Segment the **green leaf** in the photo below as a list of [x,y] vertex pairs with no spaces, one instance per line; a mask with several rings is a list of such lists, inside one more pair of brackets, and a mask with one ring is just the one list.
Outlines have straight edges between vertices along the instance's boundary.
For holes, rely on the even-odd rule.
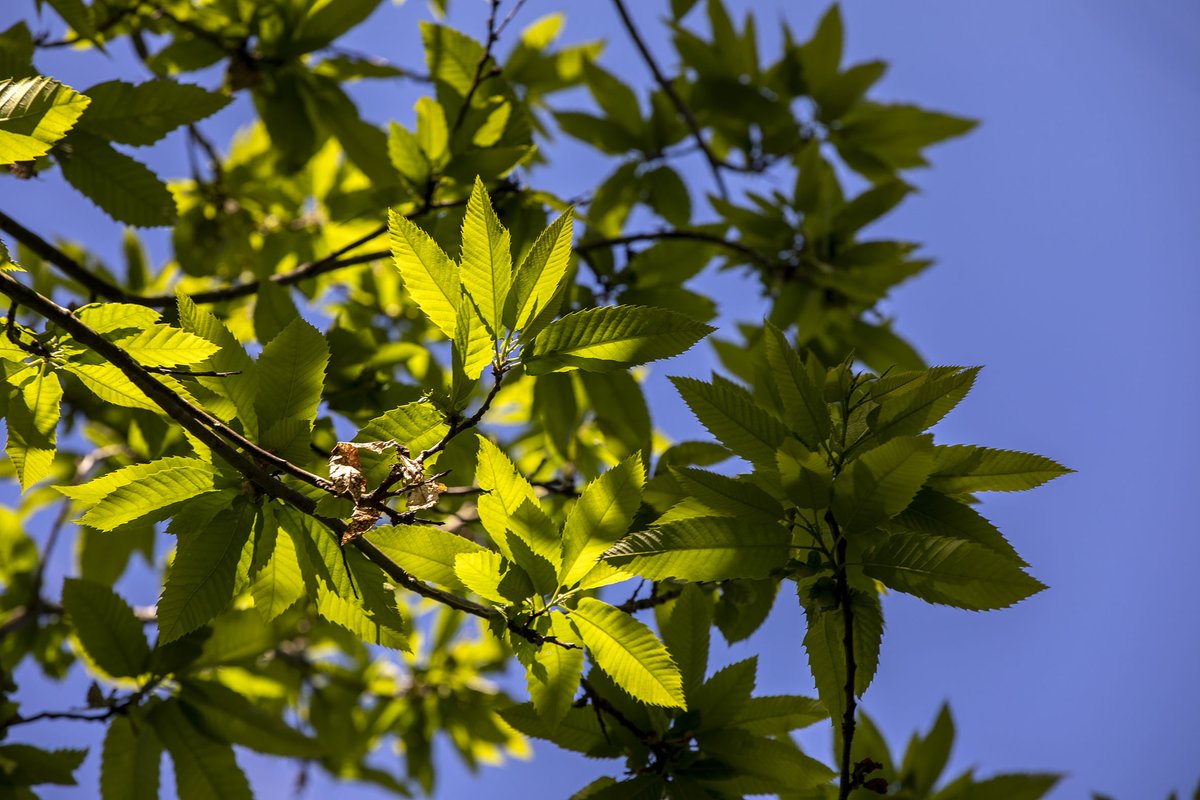
[[196,378],[201,386],[227,399],[234,407],[245,432],[251,435],[257,435],[258,423],[254,402],[258,392],[258,378],[254,362],[246,352],[242,344],[222,321],[206,308],[197,305],[186,295],[181,292],[176,294],[180,326],[184,329],[221,348],[197,368],[204,370],[237,373],[221,377]]
[[896,517],[888,527],[894,532],[914,532],[972,541],[1012,560],[1022,566],[1027,566],[1014,549],[997,528],[972,507],[928,488],[923,488],[916,496],[908,508]]
[[173,641],[205,624],[225,610],[233,596],[236,571],[240,555],[253,527],[256,507],[243,501],[216,514],[207,525],[198,530],[180,531],[178,551],[166,578],[158,606],[159,645]]
[[793,348],[783,332],[768,321],[764,327],[765,352],[775,385],[779,393],[785,422],[810,449],[814,449],[829,436],[831,427],[829,411],[824,399],[822,388],[815,386],[798,354]]
[[426,232],[403,216],[393,211],[389,211],[389,227],[392,255],[410,297],[447,338],[454,338],[462,283],[458,267]]
[[[808,627],[804,639],[804,644],[820,700],[828,711],[837,737],[840,742],[840,727],[845,709],[845,692],[847,673],[844,645],[845,627],[842,608],[820,609],[809,604],[805,609]],[[851,603],[853,614],[854,648],[856,668],[854,693],[860,696],[866,691],[876,672],[883,633],[883,616],[878,597],[853,589]]]
[[808,697],[785,695],[754,697],[742,704],[729,721],[730,725],[744,729],[755,734],[767,736],[781,736],[829,717],[829,713],[819,701]]
[[505,575],[503,571],[503,559],[501,555],[491,551],[481,549],[477,551],[461,553],[455,556],[454,572],[459,582],[477,595],[487,600],[500,605],[507,605],[510,601],[502,587]]
[[64,137],[72,128],[91,102],[89,98],[48,77],[35,77],[0,80],[0,165],[33,160],[47,154],[53,145]]
[[455,559],[459,554],[484,552],[485,548],[466,538],[435,527],[423,525],[391,525],[376,527],[371,533],[371,543],[392,560],[418,579],[457,589],[462,586],[455,573]]
[[[582,649],[568,649],[552,644],[544,644],[535,650],[533,660],[527,667],[527,683],[530,696],[535,708],[552,735],[572,708],[582,674],[584,658]],[[563,642],[577,643],[579,638],[565,617],[557,613],[551,613],[545,630],[540,632]]]
[[670,467],[670,472],[688,493],[718,514],[762,525],[770,525],[778,522],[784,517],[784,511],[779,502],[749,480],[733,478],[702,469]]
[[290,55],[298,55],[325,47],[366,20],[380,4],[382,0],[325,0],[325,2],[306,3],[307,8],[292,35],[287,51]]
[[92,101],[79,127],[111,141],[136,146],[152,145],[177,127],[197,122],[217,112],[230,102],[230,97],[198,86],[170,80],[152,80],[137,85],[114,79],[94,86],[85,91]]
[[293,605],[305,594],[305,585],[294,542],[286,532],[277,531],[274,546],[266,563],[255,573],[251,587],[255,607],[266,621],[273,620]]
[[826,85],[838,75],[843,52],[844,28],[839,8],[834,4],[822,17],[812,38],[798,49],[804,77],[811,90]]
[[756,403],[753,396],[745,389],[714,374],[712,384],[691,378],[671,377],[672,382],[696,417],[713,436],[735,454],[759,466],[765,465],[774,466],[776,451],[786,438],[786,428],[776,417]]
[[664,643],[679,667],[685,695],[688,699],[689,705],[694,707],[695,691],[703,684],[707,672],[713,616],[713,605],[710,593],[693,584],[684,587],[678,598],[671,603],[658,607],[657,622]]
[[929,602],[940,603],[973,610],[987,610],[1007,607],[1044,589],[1044,584],[1027,574],[1013,561],[973,542],[921,534],[894,534],[863,553],[863,571],[893,589],[914,595]]
[[903,511],[910,503],[929,475],[933,464],[930,443],[924,437],[905,437],[892,440],[854,460],[835,482],[832,510],[840,526],[847,532],[868,532]]
[[776,460],[785,495],[799,508],[814,510],[824,509],[829,506],[833,489],[833,479],[832,472],[825,457],[806,449],[797,439],[787,439],[777,452]]
[[606,727],[602,728],[595,711],[590,708],[571,708],[553,730],[536,710],[531,702],[507,707],[499,711],[501,717],[515,729],[528,736],[549,740],[562,748],[594,757],[616,757],[620,752],[617,746],[610,742]]
[[[77,785],[73,772],[81,765],[88,751],[81,749],[45,750],[26,744],[0,745],[0,775],[4,781],[0,787],[6,789],[46,784],[69,786]],[[8,796],[24,800],[37,796],[32,793],[18,794],[14,792]]]
[[486,492],[478,498],[478,509],[481,522],[503,555],[511,560],[511,550],[508,545],[508,533],[511,517],[524,502],[529,501],[536,506],[538,502],[532,487],[524,477],[518,473],[510,460],[499,448],[483,435],[477,435],[479,448],[476,475],[478,486]]
[[593,598],[583,598],[570,616],[598,667],[614,680],[617,685],[637,700],[656,706],[686,708],[680,673],[668,650],[644,624],[613,607]]
[[327,587],[323,582],[317,586],[317,609],[321,617],[347,630],[363,641],[401,651],[409,650],[408,638],[400,631],[390,626],[376,614],[369,611],[360,604],[342,597]]
[[169,226],[177,220],[177,211],[174,198],[165,184],[145,165],[110,146],[105,140],[81,129],[73,133],[64,145],[70,144],[69,152],[57,153],[63,176],[69,183],[115,220],[137,227]]
[[[462,377],[471,382],[478,380],[484,370],[496,358],[496,337],[489,333],[479,308],[469,294],[463,289],[463,294],[459,301],[453,345],[453,366],[456,378],[461,370]],[[455,400],[468,396],[471,388],[456,381],[453,393]]]
[[513,560],[530,576],[538,593],[550,595],[559,584],[557,578],[561,564],[561,537],[559,528],[545,511],[531,501],[526,499],[510,517],[507,525],[508,543],[513,555]]
[[[9,400],[6,417],[8,431],[7,452],[19,479],[23,492],[49,475],[57,449],[56,434],[61,412],[62,389],[57,375],[47,370],[38,369]],[[6,386],[1,391],[8,391]]]
[[287,724],[276,714],[258,706],[245,696],[215,681],[187,678],[178,699],[191,713],[201,729],[214,737],[247,747],[257,752],[288,757],[318,757],[328,749]]
[[134,724],[128,716],[118,715],[111,719],[104,741],[100,767],[100,793],[102,800],[158,800],[163,747],[150,726]]
[[1029,453],[963,445],[936,448],[934,468],[929,480],[929,487],[948,494],[957,494],[990,491],[1022,491],[1034,488],[1058,477],[1073,471],[1047,458]]
[[645,481],[644,468],[639,454],[635,454],[586,485],[568,514],[562,536],[562,565],[559,575],[559,583],[570,588],[586,575],[595,565],[598,558],[627,532],[640,505]]
[[232,747],[228,743],[214,739],[197,728],[178,699],[171,698],[157,705],[146,718],[172,759],[176,780],[176,790],[180,800],[252,800],[253,796],[245,776],[236,761]]
[[431,166],[420,145],[417,136],[396,122],[392,122],[389,127],[388,148],[389,158],[399,174],[416,187],[423,187],[430,176]]
[[168,367],[197,364],[206,360],[221,350],[221,347],[208,341],[201,337],[183,330],[164,325],[156,325],[126,338],[119,339],[115,342],[119,345],[144,366],[155,367],[163,366]]
[[606,562],[627,572],[654,580],[673,578],[691,581],[724,580],[734,578],[765,578],[774,570],[786,564],[790,554],[791,536],[782,526],[775,524],[750,524],[732,517],[696,517],[674,521],[633,535],[617,543],[603,555]]
[[1048,794],[1061,779],[1061,775],[1045,773],[1011,773],[997,776],[980,781],[970,781],[948,787],[938,794],[938,800],[1040,800]]
[[461,278],[463,286],[479,308],[481,317],[495,340],[502,337],[504,308],[512,279],[512,263],[510,234],[500,223],[493,209],[491,201],[481,179],[477,177],[468,202],[462,228]]
[[131,607],[108,587],[86,580],[67,578],[63,585],[62,603],[81,645],[91,661],[111,677],[135,677],[144,673],[150,654],[150,648],[142,627]]
[[723,731],[707,733],[698,742],[703,752],[721,761],[733,771],[734,777],[727,780],[712,780],[711,784],[730,794],[772,794],[809,789],[828,782],[835,775],[827,766],[802,753],[790,739],[773,739],[756,736],[742,730],[732,728]]
[[919,794],[929,794],[942,774],[948,762],[955,735],[955,729],[948,705],[943,703],[934,724],[925,737],[914,736],[907,746],[900,772],[904,784]]
[[894,437],[917,434],[926,430],[940,420],[962,400],[972,387],[980,368],[974,367],[945,373],[945,368],[936,368],[928,371],[928,378],[915,383],[916,388],[883,399],[877,417],[870,422],[871,436],[874,441],[885,441]]
[[448,428],[442,415],[432,403],[415,402],[406,404],[387,412],[364,425],[354,439],[359,442],[391,440],[408,447],[411,452],[416,453],[436,443],[445,433]]
[[611,306],[585,309],[573,313],[551,323],[535,337],[523,352],[522,359],[528,373],[534,375],[577,369],[600,372],[626,368],[677,355],[685,351],[715,329],[676,312],[639,306]]
[[325,337],[301,318],[296,318],[266,345],[257,362],[259,388],[255,403],[261,431],[260,441],[263,446],[286,457],[298,457],[307,452],[312,428],[322,396],[329,352]]
[[477,67],[485,51],[480,44],[464,34],[446,26],[425,22],[421,22],[420,27],[430,74],[434,80],[445,84],[461,97],[465,97],[473,84]]
[[570,260],[573,237],[573,211],[569,208],[541,233],[515,272],[506,302],[505,321],[509,329],[524,331],[530,323],[551,305],[565,277]]
[[212,465],[194,458],[169,457],[145,464],[133,465],[102,476],[82,485],[54,487],[61,493],[85,505],[94,504],[78,522],[105,531],[110,531],[124,524],[200,495],[216,491],[215,481],[216,471]]

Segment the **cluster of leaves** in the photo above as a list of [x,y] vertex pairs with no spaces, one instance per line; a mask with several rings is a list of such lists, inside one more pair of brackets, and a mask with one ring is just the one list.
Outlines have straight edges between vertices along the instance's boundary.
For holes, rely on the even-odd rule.
[[[172,226],[173,258],[155,267],[130,229],[118,270],[78,244],[49,242],[0,211],[17,248],[0,250],[0,290],[11,302],[0,341],[0,406],[8,430],[6,470],[24,494],[0,516],[0,738],[47,719],[104,722],[100,796],[157,796],[163,752],[171,758],[180,798],[250,797],[235,745],[404,793],[434,789],[433,741],[445,735],[469,767],[526,752],[530,736],[594,757],[624,760],[624,773],[584,787],[577,797],[844,797],[881,790],[911,797],[1040,797],[1054,782],[1047,776],[961,777],[935,792],[952,737],[945,713],[896,768],[874,726],[855,710],[880,658],[884,588],[972,610],[1007,607],[1042,588],[1007,541],[975,508],[977,492],[1027,490],[1066,471],[1041,456],[935,442],[929,431],[968,392],[977,370],[926,366],[875,308],[891,287],[927,266],[909,242],[863,240],[862,231],[912,191],[899,173],[924,164],[924,148],[972,127],[957,117],[866,98],[884,65],[842,66],[842,26],[836,6],[803,44],[788,31],[778,60],[761,63],[752,17],[737,29],[719,0],[707,2],[707,37],[684,23],[695,2],[670,3],[679,74],[665,76],[621,0],[612,5],[655,81],[647,101],[599,64],[600,43],[557,47],[562,14],[534,21],[502,58],[497,48],[520,7],[492,0],[482,42],[436,21],[422,24],[426,73],[345,52],[336,41],[377,10],[378,0],[189,3],[184,0],[47,0],[71,29],[55,42],[20,23],[0,35],[0,159],[18,179],[58,169],[117,223]],[[711,340],[730,377],[674,378],[677,390],[716,441],[670,443],[653,425],[639,368],[683,352],[711,333],[717,301],[687,285],[712,263],[739,270],[770,299],[769,318]],[[755,696],[755,657],[709,673],[712,630],[734,643],[753,635],[790,579],[809,621],[804,639],[818,696]],[[38,49],[70,44],[102,49],[127,38],[154,79],[143,83],[112,81],[79,92],[33,69]],[[553,162],[556,134],[582,139],[620,162],[598,186],[570,201],[531,186]],[[0,796],[28,797],[40,783],[69,783],[84,751],[0,745]],[[367,122],[345,87],[359,78],[426,83],[410,126]],[[33,710],[12,671],[30,661],[58,680],[78,661],[94,681],[81,710]],[[179,128],[196,155],[192,176],[169,187],[114,145],[149,146]],[[256,116],[222,155],[198,126],[239,92],[249,94]],[[836,734],[834,767],[804,754],[790,733],[828,717]],[[44,577],[58,539],[75,531],[76,567],[56,600]],[[491,679],[516,663],[525,670],[529,702],[507,696]],[[135,553],[154,571],[157,603],[136,607]],[[700,213],[681,162],[708,167],[713,189]],[[555,108],[554,93],[584,85],[599,112]],[[27,518],[59,505],[41,549],[26,532]],[[222,79],[209,89],[177,80],[222,65]],[[850,170],[861,191],[848,197],[838,176]],[[396,769],[378,758],[385,747],[403,755]],[[648,216],[662,227],[629,230]]]

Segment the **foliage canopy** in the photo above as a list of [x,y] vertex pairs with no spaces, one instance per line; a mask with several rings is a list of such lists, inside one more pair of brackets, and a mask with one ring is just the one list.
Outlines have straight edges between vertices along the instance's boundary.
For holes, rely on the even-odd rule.
[[[105,723],[99,794],[106,799],[157,796],[164,751],[183,799],[251,797],[234,745],[407,794],[433,791],[433,738],[446,735],[469,767],[526,751],[530,737],[614,763],[612,775],[580,789],[576,798],[866,797],[1041,798],[1056,775],[942,778],[954,732],[948,710],[896,760],[859,704],[879,663],[886,590],[970,610],[1004,609],[1044,588],[1002,534],[976,508],[978,493],[1030,490],[1068,471],[1043,456],[938,441],[930,430],[969,393],[978,368],[926,365],[877,308],[892,287],[929,266],[913,244],[863,233],[914,190],[905,178],[932,145],[971,130],[971,120],[870,96],[884,63],[842,64],[842,21],[835,5],[806,40],[786,30],[778,59],[762,59],[753,18],[736,25],[719,0],[670,2],[674,63],[656,60],[621,0],[611,3],[653,81],[630,87],[600,65],[601,43],[560,46],[561,13],[518,27],[519,3],[491,2],[481,41],[436,21],[423,23],[424,72],[342,50],[337,40],[376,11],[380,0],[93,0],[46,0],[70,30],[56,42],[19,23],[0,35],[0,160],[17,179],[57,173],[125,229],[124,265],[114,270],[81,243],[52,243],[2,212],[0,292],[10,300],[0,352],[9,472],[24,494],[0,516],[0,796],[31,797],[39,784],[70,784],[85,752],[19,744],[21,726],[52,718]],[[746,640],[779,602],[799,602],[808,620],[803,640],[818,697],[755,695],[756,657],[710,671],[711,639]],[[641,366],[682,353],[707,337],[726,374],[671,379],[711,440],[670,442],[653,426]],[[108,81],[80,91],[36,71],[37,53],[56,46],[112,48],[128,43],[152,78]],[[537,187],[561,137],[576,138],[611,158],[608,178],[568,199]],[[770,302],[766,319],[716,331],[717,302],[693,285],[707,269],[735,270]],[[82,711],[35,710],[11,681],[24,661],[56,680],[77,662],[95,679]],[[375,125],[362,116],[347,86],[358,80],[416,80],[426,89],[408,124]],[[179,130],[195,158],[192,177],[167,184],[135,154]],[[253,99],[254,118],[228,146],[211,143],[200,126],[240,94]],[[155,605],[134,607],[117,587],[137,555],[161,572]],[[801,751],[790,732],[824,722],[836,735],[831,765]],[[52,548],[66,534],[76,536],[76,568],[59,589],[44,580]],[[173,256],[151,265],[136,229],[170,225]],[[515,664],[526,673],[528,699],[510,696],[486,679]],[[28,533],[27,519],[47,507],[59,509],[41,548]],[[588,111],[564,108],[555,96],[582,86],[594,101]],[[5,206],[15,205],[21,185],[8,181]]]

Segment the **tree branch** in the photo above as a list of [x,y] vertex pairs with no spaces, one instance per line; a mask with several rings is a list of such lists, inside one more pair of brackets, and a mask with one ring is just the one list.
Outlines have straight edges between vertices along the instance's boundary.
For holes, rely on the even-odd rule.
[[846,665],[846,681],[844,687],[844,699],[845,707],[841,723],[842,741],[839,763],[840,769],[839,800],[847,800],[855,786],[851,763],[853,742],[856,726],[855,718],[857,702],[855,687],[857,667],[854,646],[854,621],[851,592],[846,571],[847,541],[841,534],[837,521],[830,510],[825,518],[830,527],[836,546],[836,558],[835,591],[842,614],[843,628],[843,654]]
[[755,263],[768,268],[778,268],[779,264],[764,254],[740,242],[728,239],[720,235],[696,230],[670,229],[666,230],[635,233],[611,238],[583,241],[574,248],[577,253],[583,253],[598,249],[608,248],[637,243],[670,240],[696,241],[710,243],[742,255]]
[[[229,436],[240,445],[250,448],[256,457],[270,456],[270,463],[282,462],[300,473],[308,474],[286,461],[261,449],[203,410],[194,406],[157,380],[120,347],[106,339],[62,307],[21,283],[7,273],[0,272],[0,292],[57,325],[118,369],[169,416],[268,495],[287,503],[324,524],[339,540],[346,527],[346,522],[318,515],[315,501],[275,477],[254,458],[235,447]],[[420,595],[484,619],[495,620],[504,618],[499,610],[484,606],[424,583],[409,574],[363,537],[354,540],[354,545],[396,582]],[[507,621],[509,630],[535,644],[550,643],[569,649],[577,647],[540,634],[513,621]],[[311,476],[329,492],[328,482],[316,476]]]
[[712,150],[704,138],[700,124],[692,111],[675,89],[660,68],[631,18],[622,0],[613,0],[614,5],[630,37],[656,81],[684,120],[698,146],[705,156],[722,197],[728,197],[728,192],[721,171],[725,164]]

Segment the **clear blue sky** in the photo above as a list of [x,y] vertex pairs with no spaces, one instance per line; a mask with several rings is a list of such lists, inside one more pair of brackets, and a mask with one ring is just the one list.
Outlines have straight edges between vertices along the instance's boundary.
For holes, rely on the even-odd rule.
[[[1012,0],[1006,3],[845,1],[849,59],[883,58],[893,63],[878,97],[917,102],[982,119],[977,133],[933,151],[934,168],[910,176],[921,190],[877,231],[923,242],[939,266],[899,290],[890,305],[904,331],[933,363],[988,365],[973,394],[940,428],[943,439],[1044,452],[1079,471],[1031,494],[989,498],[984,506],[1051,589],[1011,610],[978,615],[889,596],[882,665],[864,704],[897,747],[949,699],[961,731],[952,768],[1063,770],[1070,775],[1053,796],[1072,799],[1094,789],[1130,800],[1164,798],[1171,788],[1190,790],[1200,775],[1199,601],[1193,586],[1200,550],[1190,507],[1199,475],[1193,455],[1200,449],[1195,403],[1198,281],[1194,261],[1200,249],[1200,159],[1195,142],[1200,123],[1200,6],[1185,0],[1135,4],[1106,0]],[[535,759],[469,777],[443,757],[437,798],[562,798],[607,767],[539,746]],[[114,254],[120,232],[53,176],[35,185],[5,182],[0,204],[39,231],[68,234]],[[760,650],[759,693],[811,692],[800,641],[804,621],[788,597],[753,642],[721,657],[729,661]],[[649,76],[622,37],[609,4],[530,1],[521,21],[567,5],[569,39],[609,38],[602,64],[644,86]],[[420,50],[413,22],[427,13],[418,1],[397,8],[387,3],[351,40],[356,47],[406,63]],[[661,379],[666,373],[703,373],[714,363],[705,349],[655,370],[653,400],[657,422],[676,438],[700,432]],[[825,4],[763,0],[730,5],[758,9],[765,53],[775,48],[779,15],[805,36]],[[543,182],[570,195],[594,181],[602,165],[586,148],[565,144]],[[66,53],[40,58],[42,69],[82,88],[115,72],[138,75],[121,43],[111,67],[97,56],[84,70]],[[414,87],[390,83],[365,87],[357,94],[372,119],[411,122]],[[289,763],[242,755],[261,797],[277,796],[294,773]],[[24,730],[42,742],[99,742],[99,729],[79,723]],[[664,58],[663,2],[632,3],[654,49]],[[452,0],[452,24],[480,36],[484,5],[480,0]],[[173,137],[156,148],[151,162],[165,174],[184,174],[183,143]],[[248,117],[243,99],[206,126],[223,138]],[[722,306],[722,321],[756,318],[760,308],[745,299]],[[0,28],[31,12],[32,1],[0,4]],[[355,788],[334,789],[317,780],[312,796],[374,797]],[[728,297],[729,278],[699,283]],[[828,737],[811,733],[801,741],[824,749]],[[83,784],[94,786],[94,756]]]

